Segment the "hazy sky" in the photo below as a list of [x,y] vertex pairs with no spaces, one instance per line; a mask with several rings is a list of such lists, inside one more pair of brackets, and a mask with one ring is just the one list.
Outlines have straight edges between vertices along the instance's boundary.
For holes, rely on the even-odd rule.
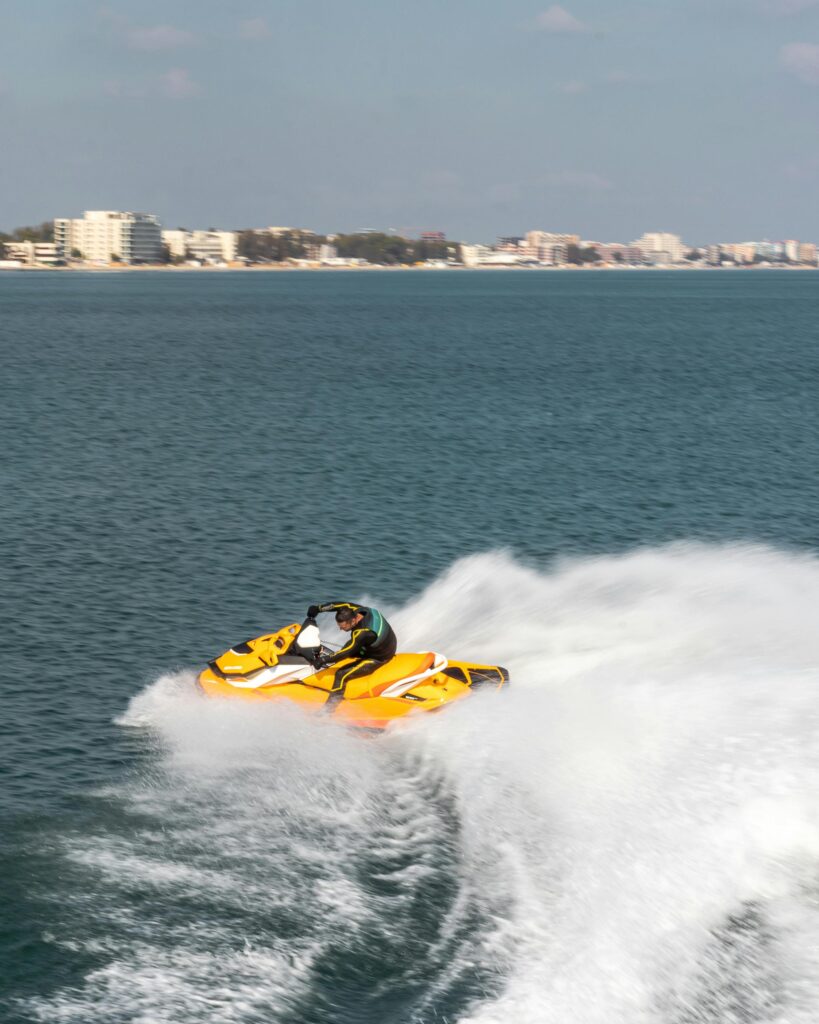
[[477,241],[533,229],[573,231],[595,240],[629,240],[650,229],[680,232],[690,243],[788,237],[819,241],[819,0],[565,0],[561,5],[525,0],[286,0],[0,0],[0,228],[107,207],[155,211],[166,226],[230,228],[282,224],[323,231],[364,229],[444,229],[453,238]]

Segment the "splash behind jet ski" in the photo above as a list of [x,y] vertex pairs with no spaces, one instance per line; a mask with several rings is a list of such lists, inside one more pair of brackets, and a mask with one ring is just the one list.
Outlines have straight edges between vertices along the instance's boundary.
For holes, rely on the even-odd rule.
[[435,652],[398,653],[370,674],[348,681],[343,699],[328,702],[337,669],[353,661],[341,661],[317,670],[314,663],[319,656],[331,653],[321,642],[320,632],[314,620],[308,619],[301,625],[294,623],[279,630],[236,645],[208,664],[198,677],[198,687],[207,696],[253,701],[289,700],[308,711],[324,711],[334,719],[351,726],[379,730],[410,714],[436,712],[480,689],[500,690],[508,684],[509,674],[503,667],[451,661]]

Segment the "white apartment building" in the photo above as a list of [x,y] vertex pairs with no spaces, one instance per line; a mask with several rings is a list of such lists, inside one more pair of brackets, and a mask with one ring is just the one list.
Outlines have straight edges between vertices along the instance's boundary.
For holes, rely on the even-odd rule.
[[614,242],[615,243],[593,243],[595,248],[603,263],[615,264],[619,263],[629,266],[642,265],[644,258],[642,250],[633,245]]
[[495,254],[491,247],[483,245],[473,245],[461,244],[460,251],[462,261],[465,266],[472,267],[482,265],[489,260]]
[[687,249],[680,237],[674,234],[661,232],[646,233],[639,239],[632,244],[637,247],[643,252],[647,261],[653,263],[677,263],[683,261]]
[[774,242],[768,240],[764,240],[755,244],[757,253],[763,260],[770,261],[777,261],[781,259],[784,251],[782,243]]
[[547,264],[558,264],[567,262],[569,245],[578,245],[580,240],[578,235],[540,231],[528,231],[525,237],[525,250],[528,257]]
[[275,237],[279,237],[283,235],[293,235],[305,237],[315,236],[315,232],[311,230],[297,227],[277,226],[270,226],[264,229],[257,229],[257,233],[263,234],[267,233]]
[[179,229],[161,231],[162,244],[167,245],[172,257],[181,258],[187,257],[210,263],[228,263],[236,260],[238,237],[237,232],[199,230],[189,231]]
[[504,267],[517,266],[521,264],[522,258],[518,253],[506,251],[500,251],[484,245],[471,245],[461,244],[460,249],[461,258],[464,265],[468,267],[484,266],[489,267]]
[[6,259],[28,266],[52,266],[62,261],[61,257],[55,244],[46,242],[22,241],[4,243]]
[[130,264],[158,262],[161,254],[161,227],[157,217],[152,214],[116,211],[86,211],[81,219],[54,219],[54,240],[61,257],[68,259],[76,250],[86,262],[107,264],[115,260]]

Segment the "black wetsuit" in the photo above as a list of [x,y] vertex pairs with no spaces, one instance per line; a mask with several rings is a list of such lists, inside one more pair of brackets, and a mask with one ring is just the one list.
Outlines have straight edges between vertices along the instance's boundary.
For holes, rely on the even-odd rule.
[[324,659],[324,664],[329,665],[351,658],[357,659],[353,664],[341,666],[335,674],[330,702],[343,698],[347,683],[353,679],[368,675],[395,655],[397,647],[397,639],[390,625],[377,609],[361,606],[347,602],[334,602],[318,606],[321,613],[349,609],[356,614],[363,614],[363,619],[353,627],[349,640],[338,652]]

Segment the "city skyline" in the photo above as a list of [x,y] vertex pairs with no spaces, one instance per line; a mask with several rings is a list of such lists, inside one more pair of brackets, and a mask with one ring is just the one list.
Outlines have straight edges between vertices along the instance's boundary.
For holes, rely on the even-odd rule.
[[409,7],[386,7],[372,0],[347,3],[242,0],[226,9],[187,0],[107,3],[7,0],[0,11],[0,127],[14,155],[0,169],[0,223],[10,226],[94,207],[160,209],[167,224],[297,223],[322,231],[381,227],[403,233],[439,228],[454,238],[484,240],[537,223],[602,239],[637,237],[649,223],[701,246],[716,238],[819,238],[819,146],[814,133],[819,104],[819,0],[697,0],[659,5],[645,0],[487,3],[459,0],[443,5],[423,0]]
[[[168,221],[154,212],[128,213],[96,209],[83,211],[83,219],[113,216],[146,217],[155,219],[160,226],[163,234],[197,233],[202,234],[238,234],[244,232],[286,232],[332,238],[340,234],[361,235],[381,233],[409,239],[437,236],[452,243],[483,246],[491,246],[534,233],[571,235],[584,244],[627,245],[639,244],[639,237],[610,238],[599,233],[584,235],[575,231],[553,232],[553,226],[547,229],[543,227],[533,228],[530,222],[524,229],[513,232],[506,231],[490,238],[465,238],[455,236],[435,226],[413,229],[407,234],[393,227],[358,227],[349,231],[336,228],[318,230],[312,225],[291,225],[287,227],[262,226],[258,218],[255,225],[214,226],[212,218],[203,218],[210,226],[176,224],[171,228]],[[807,242],[811,236],[799,230],[792,237],[782,234],[753,238],[749,232],[741,233],[732,239],[711,237],[704,241],[692,241],[684,234],[655,229],[640,230],[641,239],[651,235],[662,235],[676,238],[679,245],[686,249],[705,249],[712,246],[777,245],[789,242]],[[5,236],[11,242],[13,233],[55,225],[70,222],[61,217],[46,219],[35,217],[27,228],[21,222],[12,227],[0,225],[0,243]]]
[[272,226],[234,231],[164,227],[157,214],[131,211],[87,210],[82,218],[60,218],[31,227],[17,229],[11,237],[0,233],[0,269],[12,269],[19,266],[134,265],[215,265],[238,268],[250,264],[324,265],[328,266],[413,264],[417,265],[514,266],[559,266],[593,264],[604,266],[717,266],[780,265],[817,266],[817,243],[798,239],[711,243],[706,246],[693,246],[674,233],[646,232],[633,241],[584,239],[578,233],[559,233],[535,229],[520,235],[499,236],[493,246],[449,238],[442,231],[426,231],[414,239],[376,231],[320,234],[298,227]]

